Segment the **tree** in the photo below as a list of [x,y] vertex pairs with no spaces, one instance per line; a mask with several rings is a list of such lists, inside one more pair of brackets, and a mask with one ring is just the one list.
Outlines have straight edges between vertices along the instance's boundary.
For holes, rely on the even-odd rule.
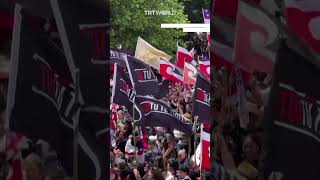
[[[166,0],[162,1],[156,0],[125,0],[127,1],[119,0],[111,0],[111,25],[110,40],[111,48],[117,48],[120,44],[122,48],[128,48],[135,49],[138,35],[155,47],[171,55],[173,55],[176,50],[177,41],[185,35],[181,29],[163,29],[159,26],[163,23],[189,23],[187,15],[184,12],[184,4],[178,0]],[[145,12],[148,11],[169,11],[175,14],[173,15],[146,15]]]

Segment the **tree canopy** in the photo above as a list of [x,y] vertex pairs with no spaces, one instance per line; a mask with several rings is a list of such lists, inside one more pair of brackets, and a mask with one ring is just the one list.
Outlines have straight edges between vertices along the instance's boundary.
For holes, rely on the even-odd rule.
[[[128,48],[135,49],[137,38],[140,36],[155,47],[171,55],[173,55],[176,50],[177,40],[180,44],[184,44],[185,42],[181,40],[185,35],[181,29],[162,29],[159,24],[166,23],[190,23],[186,14],[183,2],[176,0],[165,0],[161,1],[157,0],[125,0],[127,1],[119,0],[111,0],[111,25],[110,40],[111,48],[116,48],[121,45],[122,48]],[[146,15],[144,11],[169,11],[174,13],[174,15]]]

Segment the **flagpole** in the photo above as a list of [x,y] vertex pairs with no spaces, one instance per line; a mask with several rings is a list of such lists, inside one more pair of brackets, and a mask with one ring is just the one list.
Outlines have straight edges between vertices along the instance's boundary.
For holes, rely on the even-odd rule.
[[[73,174],[74,180],[78,180],[78,146],[79,128],[79,123],[80,107],[74,118],[74,144],[73,162]],[[76,69],[75,72],[76,81],[75,82],[75,90],[76,88],[75,97],[75,103],[78,105],[80,105],[80,99],[79,101],[80,93],[80,73],[79,69]]]

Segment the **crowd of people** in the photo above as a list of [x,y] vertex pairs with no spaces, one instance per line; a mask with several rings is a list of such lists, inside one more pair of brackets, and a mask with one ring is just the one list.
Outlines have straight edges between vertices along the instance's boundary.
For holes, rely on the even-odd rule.
[[213,149],[211,161],[212,172],[217,179],[221,179],[222,176],[235,176],[239,179],[245,179],[254,180],[258,179],[262,172],[259,171],[259,160],[260,156],[263,152],[262,145],[263,122],[264,112],[271,86],[271,76],[266,73],[260,72],[256,72],[249,74],[237,69],[233,66],[216,65],[215,70],[214,81],[213,106],[215,126],[212,130],[212,145]]
[[[199,164],[195,163],[195,149],[194,142],[199,143],[199,138],[194,133],[191,137],[179,131],[173,129],[161,127],[134,127],[132,119],[125,107],[112,104],[113,114],[111,120],[112,126],[111,139],[112,145],[111,152],[111,179],[119,180],[126,179],[130,180],[139,179],[147,180],[156,179],[174,180],[191,179],[200,179],[200,169]],[[194,122],[194,118],[192,118],[192,98],[194,88],[188,85],[184,85],[180,83],[172,83],[169,86],[170,91],[168,95],[161,100],[184,117],[185,122],[193,126]],[[196,133],[199,133],[199,128],[194,127]]]
[[67,177],[65,172],[63,168],[60,164],[56,153],[50,146],[48,143],[40,139],[29,139],[17,133],[8,130],[8,125],[6,119],[6,95],[7,83],[1,82],[0,89],[0,148],[0,179],[4,180],[66,180],[71,179]]

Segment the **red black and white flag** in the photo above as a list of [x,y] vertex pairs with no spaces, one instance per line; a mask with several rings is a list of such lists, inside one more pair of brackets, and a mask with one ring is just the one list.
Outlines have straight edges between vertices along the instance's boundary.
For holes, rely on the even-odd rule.
[[[118,70],[118,68],[117,64],[114,64],[114,72],[113,79],[114,83],[112,91],[111,102],[120,105],[125,106],[130,114],[134,119],[139,120],[142,118],[141,113],[138,107],[135,103],[135,99],[136,93],[134,89],[128,74],[121,70]],[[135,110],[135,112],[133,115],[133,110]]]
[[174,82],[183,82],[183,71],[182,69],[167,61],[160,59],[160,66],[159,70],[161,75],[165,78]]
[[316,0],[285,0],[285,4],[287,15],[287,21],[288,29],[295,34],[301,39],[305,42],[305,44],[312,48],[315,52],[320,53],[320,1]]
[[196,67],[189,63],[185,62],[183,72],[183,82],[187,84],[194,85],[196,83],[196,79],[197,77],[198,71]]
[[[208,128],[203,127],[206,126],[210,126],[207,124],[201,124],[201,164],[200,166],[202,170],[210,171],[210,132],[208,130]],[[209,129],[210,131],[210,127]]]
[[210,60],[208,58],[204,57],[204,58],[201,59],[201,57],[198,63],[198,65],[200,72],[201,72],[205,75],[210,79]]
[[158,93],[158,81],[157,77],[149,65],[145,64],[144,62],[137,59],[131,56],[127,56],[125,59],[126,64],[130,79],[135,90],[137,94],[141,95],[145,95],[156,96]]
[[144,117],[139,121],[135,121],[135,125],[139,126],[148,127],[164,127],[168,128],[172,130],[175,129],[180,131],[186,134],[190,135],[193,133],[192,130],[192,125],[184,122],[184,118],[182,115],[175,111],[173,109],[163,102],[154,98],[146,96],[141,96],[137,95],[135,99],[136,103],[141,107],[143,113],[142,114]]
[[177,49],[177,53],[176,57],[177,55],[176,65],[177,67],[184,68],[184,63],[187,62],[191,63],[193,59],[193,57],[191,53],[186,49],[185,48],[178,45]]
[[199,74],[196,82],[195,89],[193,97],[193,116],[198,116],[199,122],[209,122],[210,110],[210,83],[206,80]]
[[[43,28],[32,22],[30,12],[19,5],[16,6],[13,42],[13,49],[11,57],[11,63],[8,100],[8,110],[10,130],[18,132],[32,139],[42,139],[48,142],[58,154],[59,160],[68,176],[73,176],[73,155],[74,123],[77,118],[80,122],[79,131],[79,140],[78,173],[79,180],[91,177],[98,179],[106,179],[107,175],[107,168],[108,155],[105,153],[108,148],[110,138],[107,138],[107,128],[110,124],[105,122],[109,116],[107,112],[107,95],[108,87],[107,68],[91,64],[91,53],[86,52],[87,41],[80,38],[81,36],[74,37],[70,29],[78,29],[79,26],[74,24],[76,22],[74,18],[79,18],[74,13],[73,7],[80,4],[74,3],[69,7],[60,2],[59,6],[63,12],[62,19],[57,20],[59,25],[61,35],[63,40],[69,40],[71,46],[65,46],[65,51],[59,48],[57,44],[51,40],[47,33],[43,31]],[[76,99],[76,82],[75,71],[78,67],[81,73],[80,78],[80,94],[79,103]],[[68,27],[64,29],[60,23],[64,23],[70,18],[74,21],[68,21]],[[55,13],[60,14],[57,3],[55,6]],[[81,46],[79,52],[76,47]],[[65,17],[66,10],[69,14]],[[50,1],[54,3],[58,1]]]
[[239,1],[239,7],[237,19],[235,43],[234,54],[234,62],[238,67],[251,73],[255,71],[270,73],[272,72],[272,68],[275,60],[275,56],[274,47],[278,40],[279,30],[277,26],[273,21],[273,20],[257,7],[243,1]]

